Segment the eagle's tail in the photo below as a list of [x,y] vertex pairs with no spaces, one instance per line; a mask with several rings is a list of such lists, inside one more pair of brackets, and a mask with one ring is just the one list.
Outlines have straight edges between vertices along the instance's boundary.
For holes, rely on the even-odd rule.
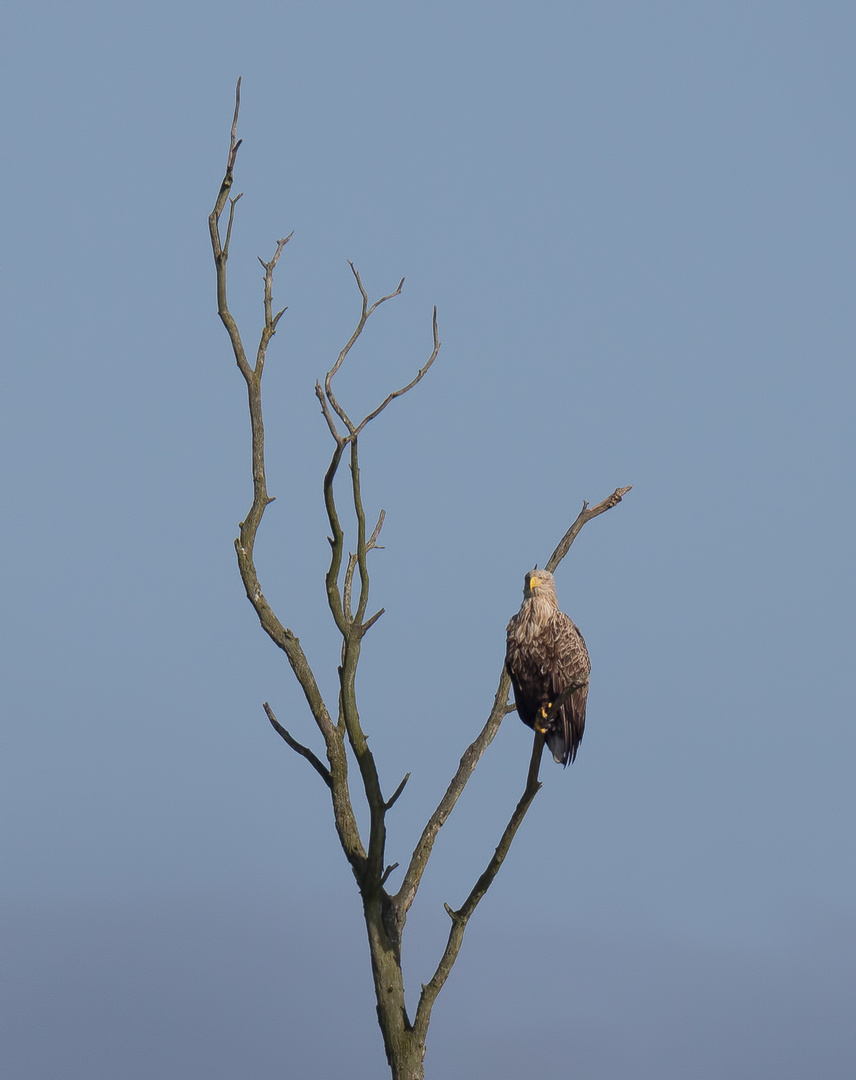
[[564,732],[561,728],[549,731],[546,736],[546,742],[555,762],[560,763],[566,766],[571,759],[571,753],[572,747],[566,740]]

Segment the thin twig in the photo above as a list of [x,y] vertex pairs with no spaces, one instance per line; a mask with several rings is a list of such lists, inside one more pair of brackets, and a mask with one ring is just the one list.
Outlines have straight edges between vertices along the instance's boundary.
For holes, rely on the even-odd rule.
[[395,862],[385,868],[380,880],[380,886],[382,887],[385,883],[393,871],[399,866],[399,862]]
[[228,258],[233,222],[235,214],[235,207],[237,203],[241,198],[243,193],[240,193],[234,197],[230,197],[230,210],[226,238],[223,247],[223,259]]
[[410,777],[411,773],[409,771],[404,777],[393,794],[385,804],[385,809],[388,810],[393,806],[402,793]]
[[242,140],[236,141],[236,136],[240,105],[240,98],[242,77],[239,77],[236,85],[235,106],[232,125],[230,135],[230,149],[227,161],[227,173],[233,172],[238,149],[241,144]]
[[385,608],[381,608],[372,616],[361,625],[361,634],[364,636],[368,631],[379,619],[385,613]]
[[278,721],[268,703],[264,702],[263,707],[273,728],[280,735],[290,748],[308,760],[329,787],[332,788],[332,779],[329,771],[318,758],[312,750],[297,741]]
[[265,270],[264,285],[264,313],[265,321],[258,348],[255,370],[256,374],[260,379],[262,373],[269,343],[276,331],[276,327],[286,308],[282,309],[274,315],[272,311],[272,292],[274,271],[284,247],[289,241],[293,235],[293,231],[288,236],[278,241],[275,253],[270,262],[265,262],[259,256],[259,261]]
[[377,523],[366,545],[366,550],[369,551],[374,549],[383,550],[382,546],[376,544],[385,520],[385,510],[381,509]]
[[343,446],[345,441],[338,433],[332,416],[329,410],[325,394],[320,382],[316,382],[315,389],[315,393],[321,405],[323,415],[330,431],[334,439],[338,446]]

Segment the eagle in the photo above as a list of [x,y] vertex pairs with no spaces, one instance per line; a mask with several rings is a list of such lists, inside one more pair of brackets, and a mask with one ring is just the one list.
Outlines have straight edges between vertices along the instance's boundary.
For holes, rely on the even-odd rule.
[[[553,573],[536,568],[525,575],[524,598],[519,611],[507,624],[506,668],[512,683],[518,715],[525,725],[542,732],[555,761],[566,766],[575,759],[584,731],[590,668],[590,660],[583,636],[570,618],[558,609]],[[544,726],[550,708],[563,692],[572,688],[555,717]]]

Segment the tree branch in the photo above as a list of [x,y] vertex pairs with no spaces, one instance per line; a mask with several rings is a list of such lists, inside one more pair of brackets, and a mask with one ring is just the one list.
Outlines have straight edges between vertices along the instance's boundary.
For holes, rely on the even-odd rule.
[[229,222],[225,247],[221,246],[219,223],[233,184],[233,172],[238,149],[242,140],[235,140],[240,102],[241,79],[239,77],[236,88],[236,103],[230,138],[230,146],[225,174],[215,201],[215,205],[209,217],[209,230],[216,270],[218,313],[229,335],[236,361],[241,371],[245,375],[250,371],[237,325],[228,308],[226,289],[226,265],[236,202],[241,198],[240,194],[231,200]]
[[360,631],[363,637],[368,631],[378,620],[384,613],[386,609],[381,608],[361,625]]
[[311,750],[300,743],[279,723],[268,703],[264,702],[263,707],[274,730],[280,735],[290,748],[308,760],[329,787],[332,788],[332,779],[329,771]]
[[564,705],[574,692],[588,685],[588,679],[568,684],[558,696],[549,709],[543,716],[539,723],[546,729],[553,719],[555,719],[563,705]]
[[583,506],[577,518],[568,530],[550,557],[544,568],[553,573],[567,553],[576,537],[587,522],[612,508],[622,501],[623,496],[632,489],[632,484],[617,489],[603,501],[592,508],[588,508],[588,503],[584,501]]
[[355,434],[351,440],[350,468],[352,483],[352,498],[357,524],[357,543],[356,548],[357,564],[360,580],[360,592],[356,611],[354,615],[354,622],[359,626],[364,618],[367,607],[370,586],[367,561],[368,549],[366,537],[366,522],[361,490],[361,481],[358,452],[358,441]]
[[320,382],[316,382],[315,389],[315,393],[320,402],[324,418],[333,437],[337,445],[344,445],[345,440],[340,436],[336,427],[335,422],[330,412],[324,391],[321,386]]
[[510,687],[510,679],[507,673],[503,670],[492,708],[483,729],[461,757],[458,768],[443,797],[425,827],[413,853],[399,891],[393,898],[403,920],[412,904],[431,854],[437,835],[450,814],[481,757],[494,738],[505,714],[505,707]]
[[329,771],[314,754],[295,740],[281,726],[277,727],[271,714],[271,722],[290,746],[307,759],[330,787],[336,827],[342,848],[358,879],[363,875],[367,859],[350,799],[347,756],[342,736],[330,717],[311,668],[296,636],[279,621],[262,592],[253,558],[254,542],[266,507],[272,500],[266,488],[264,432],[261,383],[267,347],[282,313],[272,314],[272,285],[274,269],[288,238],[279,241],[273,259],[265,264],[264,323],[255,368],[249,365],[237,325],[228,308],[226,281],[227,250],[237,197],[231,201],[226,250],[220,244],[220,220],[233,183],[233,171],[240,142],[236,137],[239,112],[241,79],[236,86],[236,100],[226,172],[209,218],[209,229],[216,270],[218,313],[228,332],[237,364],[246,384],[251,426],[251,456],[253,487],[252,503],[235,542],[238,565],[246,593],[265,632],[285,654],[303,692],[315,722],[325,742]]
[[240,105],[240,98],[242,79],[243,78],[239,77],[236,86],[236,99],[232,125],[230,135],[230,149],[227,161],[227,175],[234,169],[234,167],[238,148],[241,144],[242,140],[236,141],[236,136]]
[[445,905],[452,922],[446,946],[437,968],[429,983],[423,985],[414,1021],[414,1030],[418,1036],[425,1037],[434,1003],[450,973],[459,953],[468,921],[498,873],[519,827],[541,785],[539,778],[540,763],[544,744],[544,734],[536,730],[524,791],[503,833],[499,843],[487,867],[478,879],[463,905],[456,911]]
[[386,867],[381,878],[380,883],[381,888],[388,879],[392,872],[400,865],[396,862]]
[[[344,579],[343,600],[346,619],[350,622],[353,618],[351,604],[353,575],[358,563],[358,556],[353,553],[349,555]],[[365,546],[366,553],[376,548],[383,550],[376,542],[385,519],[385,510],[381,509],[377,524]],[[363,636],[383,612],[383,608],[362,626]]]
[[363,419],[354,431],[355,435],[359,434],[365,427],[383,411],[392,400],[403,395],[413,388],[424,376],[432,365],[438,354],[440,347],[437,320],[437,310],[435,306],[433,313],[433,332],[434,348],[426,364],[420,369],[415,377],[404,387],[389,394],[378,407]]
[[352,607],[351,603],[352,597],[352,587],[354,571],[357,565],[357,556],[353,553],[349,553],[348,560],[345,573],[343,591],[343,605],[346,620],[350,623],[353,619]]
[[351,349],[361,334],[368,319],[380,305],[401,294],[405,278],[401,279],[395,291],[382,297],[369,306],[368,295],[362,283],[360,274],[349,260],[350,266],[361,295],[362,304],[361,313],[357,326],[333,366],[327,373],[322,392],[320,384],[316,385],[316,394],[321,402],[326,422],[336,440],[340,440],[330,409],[335,412],[348,430],[347,440],[353,439],[395,399],[407,393],[424,377],[438,355],[440,347],[436,305],[433,312],[433,350],[427,362],[410,382],[403,387],[389,394],[376,409],[371,412],[356,426],[333,394],[332,380],[340,369]]
[[[515,705],[507,703],[511,680],[503,667],[492,708],[483,729],[462,756],[457,770],[446,792],[426,825],[413,853],[401,886],[394,898],[403,922],[414,899],[438,834],[463,791],[481,757],[497,733],[504,717],[508,712],[515,711]],[[590,510],[585,503],[583,509],[550,558],[546,568],[552,572],[565,556],[584,525],[590,520],[616,505],[631,487],[618,488],[611,496]]]
[[377,541],[385,520],[385,510],[381,509],[376,525],[367,543],[366,548],[367,552],[374,549],[383,550],[383,547],[377,544]]
[[222,254],[224,259],[227,259],[230,245],[232,228],[235,214],[235,206],[242,196],[240,192],[237,196],[229,198],[230,206],[230,210],[226,238],[223,248]]
[[323,482],[323,491],[326,511],[332,534],[331,541],[331,559],[325,579],[328,604],[335,623],[340,632],[345,637],[348,632],[349,620],[346,616],[338,581],[344,547],[344,536],[335,502],[334,482],[346,441],[337,439],[335,448]]
[[266,263],[259,257],[259,261],[265,270],[264,285],[264,307],[265,323],[263,328],[257,353],[255,372],[260,379],[263,368],[267,349],[271,338],[275,334],[277,325],[286,308],[279,311],[276,315],[272,315],[272,294],[273,274],[283,249],[293,235],[293,231],[288,236],[278,241],[275,253],[270,262]]
[[352,498],[357,524],[356,558],[360,577],[360,592],[356,610],[343,635],[343,662],[340,668],[340,700],[348,738],[357,760],[370,813],[370,828],[367,867],[367,882],[379,883],[382,874],[386,836],[385,825],[386,809],[376,764],[361,726],[356,698],[355,679],[361,650],[362,626],[369,594],[369,582],[364,508],[362,502],[357,439],[355,435],[350,438],[350,467],[352,482]]
[[[333,391],[333,380],[362,332],[367,321],[380,305],[400,294],[405,279],[400,281],[397,289],[371,304],[359,273],[351,262],[351,269],[361,297],[361,312],[356,328],[325,377],[323,385],[316,383],[315,392],[336,447],[324,479],[324,499],[331,531],[331,558],[326,577],[328,604],[342,639],[342,662],[339,668],[339,733],[345,732],[357,759],[370,812],[370,834],[364,888],[376,887],[382,875],[385,834],[384,814],[388,808],[383,799],[376,765],[361,727],[356,700],[355,679],[362,638],[382,613],[383,608],[366,620],[370,586],[367,555],[376,545],[386,515],[382,509],[371,537],[366,538],[366,521],[361,489],[357,435],[394,399],[405,393],[419,382],[436,358],[439,348],[436,308],[434,312],[434,348],[429,360],[409,384],[387,396],[381,406],[355,426]],[[350,449],[351,498],[357,525],[356,550],[347,558],[343,583],[340,591],[340,576],[344,554],[344,535],[336,503],[335,483],[344,449],[349,443]],[[353,585],[356,572],[361,580],[355,610],[353,606]],[[339,434],[335,417],[343,424],[348,434]]]
[[393,794],[385,804],[385,810],[389,810],[401,795],[412,773],[408,772],[401,781]]
[[400,281],[397,289],[392,293],[382,297],[369,307],[368,296],[360,278],[360,274],[349,259],[349,264],[362,298],[362,307],[360,319],[349,341],[341,351],[334,365],[328,372],[325,379],[324,390],[329,403],[345,425],[351,435],[355,433],[355,427],[336,399],[332,391],[332,379],[341,367],[351,349],[361,334],[368,319],[380,305],[400,294],[404,283],[404,277]]

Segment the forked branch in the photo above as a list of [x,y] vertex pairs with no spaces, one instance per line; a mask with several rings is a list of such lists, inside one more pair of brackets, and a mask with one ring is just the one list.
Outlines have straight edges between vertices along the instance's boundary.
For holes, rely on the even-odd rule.
[[423,985],[414,1021],[414,1029],[423,1039],[426,1035],[434,1002],[446,981],[459,954],[467,924],[474,911],[496,877],[518,830],[541,785],[538,777],[544,742],[544,734],[536,730],[524,791],[513,812],[496,849],[485,870],[478,879],[461,907],[454,911],[447,903],[445,908],[451,919],[451,925],[445,949],[434,974],[429,982]]
[[[413,853],[395,900],[405,915],[413,902],[438,834],[458,800],[481,757],[496,735],[505,715],[515,708],[508,703],[510,678],[503,667],[492,707],[482,730],[461,758],[458,769],[444,795],[425,827]],[[566,554],[584,525],[595,517],[618,504],[630,486],[618,489],[591,510],[585,502],[582,510],[550,558],[547,568],[553,572]],[[575,688],[568,688],[568,694]],[[525,808],[532,802],[530,798]]]
[[[368,296],[362,283],[360,275],[353,263],[348,261],[362,298],[362,311],[357,325],[351,337],[340,353],[334,365],[328,372],[325,379],[324,392],[328,401],[347,428],[351,435],[355,434],[355,429],[349,418],[336,399],[332,389],[332,380],[341,367],[351,349],[360,336],[369,318],[380,305],[401,294],[405,278],[401,279],[395,291],[382,297],[369,306]],[[334,437],[338,438],[335,429],[331,427]]]
[[[427,361],[418,371],[415,377],[403,387],[388,394],[381,404],[369,413],[356,425],[333,393],[333,379],[341,368],[350,351],[361,335],[369,318],[383,303],[400,295],[405,279],[401,279],[397,289],[370,304],[359,273],[353,264],[348,261],[361,295],[362,307],[358,322],[349,340],[340,353],[336,361],[325,377],[323,388],[320,382],[316,384],[315,391],[320,403],[325,420],[337,444],[353,441],[393,400],[404,395],[419,383],[435,361],[440,349],[436,305],[433,310],[432,326],[433,338],[433,349]],[[333,415],[334,411],[348,431],[347,436],[339,435]]]
[[[414,1030],[426,1034],[434,1002],[447,979],[459,953],[468,921],[497,876],[518,830],[541,785],[539,774],[545,739],[545,732],[539,727],[535,731],[525,787],[491,859],[460,908],[454,910],[446,903],[445,908],[452,921],[445,949],[431,980],[423,986],[414,1021]],[[545,728],[555,718],[572,693],[580,688],[581,683],[570,683],[557,697],[543,718]]]
[[[226,270],[236,205],[240,195],[230,199],[237,152],[241,142],[237,137],[241,83],[238,79],[226,171],[209,218],[209,230],[216,271],[218,313],[229,335],[237,365],[246,383],[251,426],[251,450],[253,499],[235,544],[239,569],[246,593],[265,632],[285,654],[303,692],[315,722],[324,740],[329,768],[307,747],[300,743],[278,722],[267,705],[266,710],[273,727],[293,750],[308,760],[324,780],[331,792],[336,827],[343,850],[358,878],[364,873],[367,856],[362,844],[348,789],[348,762],[342,735],[331,719],[312,670],[296,635],[282,624],[270,606],[262,590],[254,562],[254,543],[265,509],[273,500],[268,493],[266,483],[264,430],[262,410],[262,377],[268,347],[284,311],[273,312],[272,296],[274,271],[288,238],[278,241],[274,256],[267,262],[261,260],[264,270],[264,321],[254,367],[249,364],[237,324],[228,307]],[[231,204],[225,245],[221,244],[220,223],[227,201]]]
[[390,404],[390,402],[406,393],[418,384],[430,368],[437,356],[440,348],[437,319],[437,310],[436,305],[433,310],[433,318],[432,322],[434,347],[430,357],[414,378],[404,387],[389,394],[376,409],[369,413],[360,423],[354,433],[355,437]]

